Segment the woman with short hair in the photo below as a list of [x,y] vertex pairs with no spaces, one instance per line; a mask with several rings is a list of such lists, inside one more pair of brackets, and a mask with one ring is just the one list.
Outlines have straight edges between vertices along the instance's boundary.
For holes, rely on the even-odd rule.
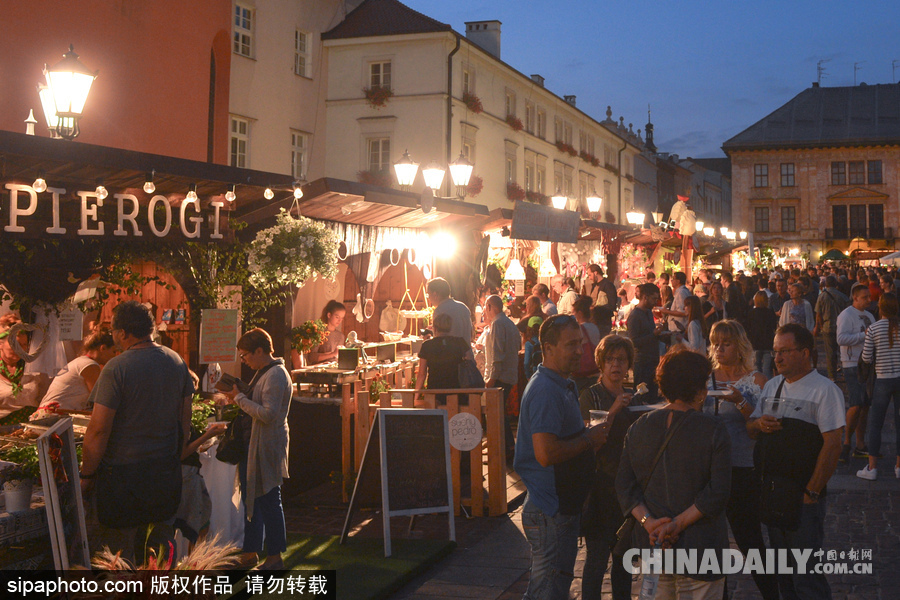
[[[707,394],[707,381],[712,369],[707,357],[682,347],[674,349],[661,358],[656,374],[660,390],[668,403],[664,408],[643,415],[628,429],[616,481],[617,498],[625,513],[635,517],[635,547],[651,548],[657,545],[695,551],[701,554],[706,550],[715,550],[718,559],[729,545],[725,512],[731,481],[730,439],[724,424],[700,411]],[[720,574],[678,574],[662,572],[659,577],[656,599],[722,598],[725,578]],[[662,448],[662,453],[653,468],[655,458]]]
[[289,476],[288,465],[289,430],[287,420],[292,393],[292,382],[283,360],[274,356],[272,340],[268,332],[256,327],[242,336],[236,345],[241,361],[256,372],[250,383],[249,393],[241,392],[235,387],[223,392],[230,402],[235,404],[253,420],[247,456],[238,465],[242,500],[247,511],[241,564],[256,565],[265,538],[266,559],[258,568],[266,570],[282,569],[284,565],[281,554],[286,550],[286,530],[281,495],[282,478]]

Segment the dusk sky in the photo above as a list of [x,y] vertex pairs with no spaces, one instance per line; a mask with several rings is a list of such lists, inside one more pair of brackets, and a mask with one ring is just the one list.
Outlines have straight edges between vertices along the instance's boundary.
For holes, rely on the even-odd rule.
[[[651,105],[656,143],[660,151],[695,157],[722,157],[721,144],[809,87],[817,78],[817,61],[827,59],[822,86],[853,86],[855,63],[860,63],[856,82],[891,83],[900,79],[900,1],[839,2],[832,0],[759,0],[755,1],[645,0],[618,1],[578,0],[533,1],[529,0],[405,0],[405,4],[464,33],[464,21],[496,19],[502,22],[501,59],[527,75],[538,73],[546,78],[545,86],[557,95],[576,94],[578,108],[601,121],[609,104],[614,116],[643,130],[647,119],[647,104]],[[896,78],[892,72],[893,60],[897,61]]]

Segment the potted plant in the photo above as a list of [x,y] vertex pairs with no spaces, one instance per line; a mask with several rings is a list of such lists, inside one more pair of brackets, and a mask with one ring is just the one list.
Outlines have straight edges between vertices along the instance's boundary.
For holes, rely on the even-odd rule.
[[305,355],[324,343],[328,336],[327,325],[321,320],[309,320],[290,330],[290,342],[292,350],[292,355],[297,352],[298,358],[295,364],[298,363],[305,367]]
[[480,176],[476,175],[472,175],[466,188],[467,197],[468,196],[473,198],[477,196],[482,192],[483,188],[483,180]]
[[527,197],[524,189],[516,183],[507,183],[507,198],[512,202],[523,200]]
[[31,498],[34,482],[40,482],[40,467],[36,447],[32,446],[10,448],[4,452],[3,459],[12,463],[0,470],[0,477],[3,481],[3,489],[6,505],[6,511],[10,513],[22,511],[30,508]]
[[475,95],[469,92],[464,92],[462,96],[462,100],[469,110],[476,114],[479,114],[483,112],[483,106],[481,100]]
[[377,109],[386,106],[389,99],[394,95],[390,87],[378,86],[364,88],[364,92],[367,103],[372,107]]
[[519,118],[512,114],[507,115],[505,120],[508,125],[515,131],[519,131],[523,130],[524,126],[523,122]]

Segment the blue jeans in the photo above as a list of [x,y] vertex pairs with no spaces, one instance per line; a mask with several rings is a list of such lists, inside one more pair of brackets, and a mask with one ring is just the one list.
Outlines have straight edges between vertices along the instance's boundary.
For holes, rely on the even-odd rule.
[[755,360],[755,366],[756,370],[763,374],[767,379],[771,379],[773,376],[773,356],[771,351],[767,350],[754,350]]
[[[832,597],[830,587],[824,574],[811,572],[821,560],[814,555],[823,548],[824,522],[826,511],[826,501],[823,497],[816,503],[803,505],[800,525],[796,531],[788,531],[773,527],[768,527],[770,544],[773,549],[812,549],[813,553],[806,564],[806,574],[777,575],[782,600],[799,600],[828,599]],[[793,554],[789,552],[788,564],[796,569]]]
[[577,552],[577,542],[580,520],[580,515],[566,515],[558,514],[551,517],[526,502],[522,515],[523,530],[532,549],[532,564],[530,580],[523,600],[567,600],[574,575],[574,568]]
[[[893,398],[894,423],[898,442],[900,442],[900,377],[887,379],[877,378],[875,382],[873,396],[869,412],[867,432],[867,444],[870,455],[880,455],[882,429],[889,405]],[[898,455],[900,455],[900,444],[897,448]]]
[[[286,529],[281,498],[281,486],[276,486],[265,494],[254,499],[254,509],[252,517],[249,521],[245,521],[243,552],[261,552],[265,538],[266,556],[276,556],[286,550]],[[247,463],[245,459],[238,464],[242,501],[246,509],[247,469]]]

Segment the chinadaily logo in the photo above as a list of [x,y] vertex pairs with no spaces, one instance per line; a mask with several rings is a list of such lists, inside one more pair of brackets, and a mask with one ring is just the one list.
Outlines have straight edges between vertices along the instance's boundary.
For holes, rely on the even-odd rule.
[[632,549],[626,552],[623,558],[624,568],[632,574],[725,575],[742,573],[747,574],[793,575],[798,574],[872,574],[872,549],[852,549],[848,551],[801,549],[768,549],[763,552],[753,549],[745,555],[738,550],[688,549]]

